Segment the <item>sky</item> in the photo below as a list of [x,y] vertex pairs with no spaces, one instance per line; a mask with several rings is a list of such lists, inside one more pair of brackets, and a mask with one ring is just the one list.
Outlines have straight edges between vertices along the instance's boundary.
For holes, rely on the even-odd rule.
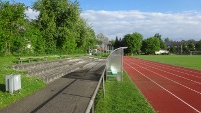
[[[162,39],[168,38],[175,41],[186,40],[194,39],[198,41],[201,40],[201,0],[76,0],[80,3],[80,7],[82,11],[81,16],[86,19],[88,23],[94,30],[96,34],[101,33],[105,35],[111,40],[117,37],[122,38],[127,34],[137,32],[142,34],[144,39],[151,37],[158,33],[162,35]],[[21,2],[30,7],[35,0],[15,0],[15,2]],[[34,18],[40,12],[35,12],[30,9],[26,13],[30,18]]]

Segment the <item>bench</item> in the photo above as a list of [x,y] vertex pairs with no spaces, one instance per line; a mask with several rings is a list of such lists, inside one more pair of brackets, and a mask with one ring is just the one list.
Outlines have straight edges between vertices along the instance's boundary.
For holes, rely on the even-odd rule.
[[30,63],[35,60],[38,61],[42,61],[40,60],[46,61],[47,59],[47,57],[19,57],[21,58],[16,58],[18,59],[18,63],[21,64],[23,63],[21,62],[27,62],[27,60],[29,64]]

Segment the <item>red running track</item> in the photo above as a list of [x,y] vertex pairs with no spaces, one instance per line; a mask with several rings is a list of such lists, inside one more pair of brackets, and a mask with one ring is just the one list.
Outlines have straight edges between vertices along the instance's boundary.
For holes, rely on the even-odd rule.
[[156,112],[163,113],[201,113],[201,71],[184,68],[155,62],[143,60],[131,57],[125,56],[124,59],[124,69],[130,77],[134,83],[146,98],[155,110]]

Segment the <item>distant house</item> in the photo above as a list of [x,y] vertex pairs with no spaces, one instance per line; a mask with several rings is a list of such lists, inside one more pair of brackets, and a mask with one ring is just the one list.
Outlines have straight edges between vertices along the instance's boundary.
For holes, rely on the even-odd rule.
[[177,48],[181,47],[182,43],[183,42],[176,41],[172,41],[174,42],[165,42],[166,46],[167,46],[168,50],[173,46],[175,46]]
[[113,50],[113,48],[114,48],[110,42],[103,42],[102,44],[97,46],[98,48],[97,47],[98,51],[100,51],[109,52]]
[[185,42],[188,46],[188,44],[193,43],[194,45],[199,42],[197,41],[190,40],[188,41],[179,41],[165,42],[165,43],[168,49],[170,49],[170,47],[175,46],[176,48],[180,48],[183,42]]

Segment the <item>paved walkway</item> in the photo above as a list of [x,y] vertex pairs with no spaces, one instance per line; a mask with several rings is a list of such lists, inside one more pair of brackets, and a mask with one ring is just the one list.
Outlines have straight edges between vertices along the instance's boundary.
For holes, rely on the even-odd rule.
[[98,60],[96,65],[93,67],[86,69],[77,71],[64,76],[54,81],[49,84],[44,88],[35,93],[32,94],[18,101],[2,110],[0,110],[0,113],[53,113],[84,113],[89,103],[90,99],[91,98],[105,67],[105,60]]

